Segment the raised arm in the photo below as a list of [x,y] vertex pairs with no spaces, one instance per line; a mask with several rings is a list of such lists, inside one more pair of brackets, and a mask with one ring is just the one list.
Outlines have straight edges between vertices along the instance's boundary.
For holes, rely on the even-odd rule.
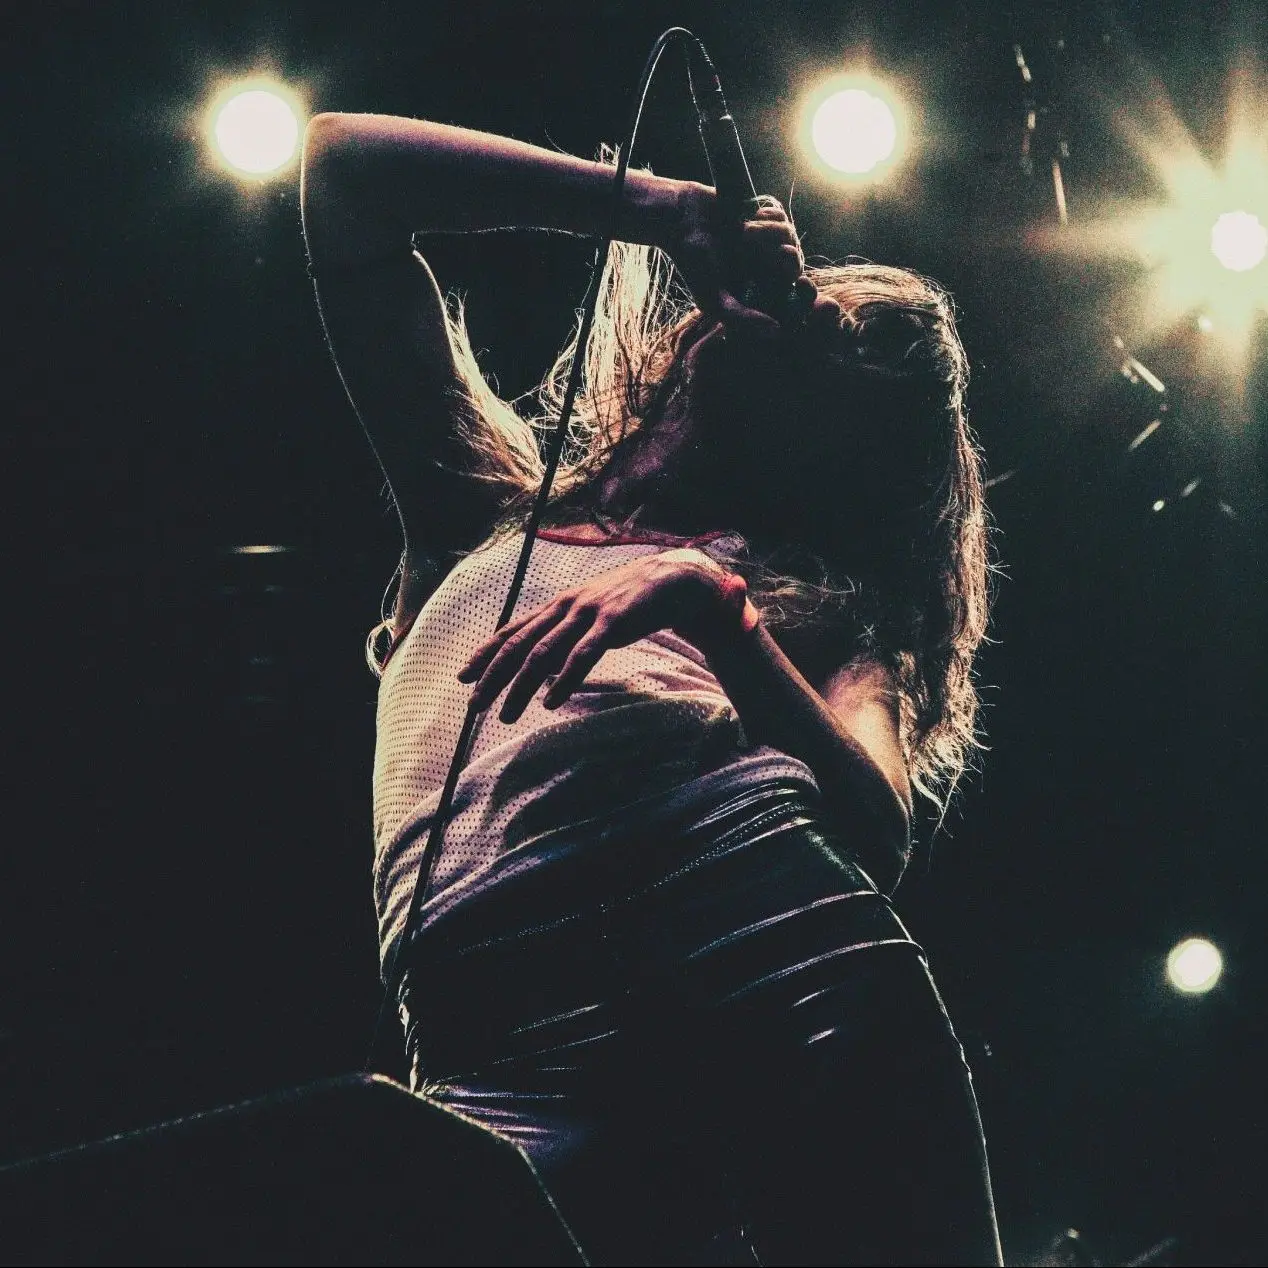
[[[428,265],[410,246],[414,233],[484,231],[503,228],[538,228],[598,237],[610,228],[613,168],[501,137],[426,121],[367,114],[319,114],[311,120],[306,131],[301,181],[304,231],[325,329],[344,385],[390,485],[401,520],[408,560],[413,551],[435,556],[469,547],[483,535],[500,506],[495,490],[470,478],[470,461],[458,425],[462,386],[446,327],[441,292]],[[629,241],[667,246],[673,240],[684,200],[690,195],[695,205],[712,193],[707,187],[631,170],[628,177],[617,234]]]

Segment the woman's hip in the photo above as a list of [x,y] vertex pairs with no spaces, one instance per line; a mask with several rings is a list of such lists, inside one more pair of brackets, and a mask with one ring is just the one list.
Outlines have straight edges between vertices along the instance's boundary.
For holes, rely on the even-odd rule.
[[537,861],[465,911],[460,903],[419,932],[401,992],[417,1085],[445,1103],[517,1142],[533,1160],[594,1262],[753,1263],[753,1244],[762,1262],[991,1262],[994,1223],[976,1108],[962,1054],[919,947],[842,841],[794,789],[778,788],[725,802],[673,840],[628,841],[638,864],[567,850]]
[[758,1013],[785,1013],[779,1030],[801,1043],[811,1038],[826,1006],[821,992],[839,987],[852,957],[921,963],[921,951],[840,836],[825,829],[815,806],[796,785],[776,784],[729,798],[671,834],[646,836],[631,824],[624,837],[522,852],[502,876],[430,919],[412,940],[400,996],[412,1055],[427,1080],[453,1079],[496,1064],[528,1071],[571,1051],[583,1073],[598,1073],[634,1031],[645,1046],[657,1030],[672,1039],[684,1029],[712,1031]]

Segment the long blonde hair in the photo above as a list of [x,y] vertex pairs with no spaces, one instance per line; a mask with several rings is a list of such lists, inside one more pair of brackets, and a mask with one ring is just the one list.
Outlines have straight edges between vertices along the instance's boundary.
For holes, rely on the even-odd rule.
[[[991,570],[980,454],[967,424],[964,400],[968,369],[949,298],[936,283],[910,271],[857,260],[807,268],[819,292],[838,301],[844,313],[839,371],[869,384],[874,398],[933,422],[938,441],[931,471],[907,515],[903,549],[873,575],[826,561],[807,548],[757,552],[747,540],[714,553],[745,576],[765,622],[801,665],[795,647],[833,667],[867,658],[888,666],[898,695],[902,735],[913,786],[943,810],[976,747],[978,699],[971,666],[987,627]],[[583,372],[547,517],[555,525],[603,518],[599,496],[616,454],[629,453],[671,389],[682,387],[680,348],[702,320],[665,254],[656,248],[615,242],[601,278],[595,319],[585,348],[578,348],[578,326],[537,388],[512,402],[501,399],[485,380],[467,332],[461,298],[449,296],[445,318],[462,387],[452,413],[474,459],[473,477],[496,488],[503,510],[489,541],[521,528],[544,474],[543,442],[558,416],[573,358],[583,356]],[[380,674],[379,636],[399,633],[387,614],[367,639],[367,661]]]

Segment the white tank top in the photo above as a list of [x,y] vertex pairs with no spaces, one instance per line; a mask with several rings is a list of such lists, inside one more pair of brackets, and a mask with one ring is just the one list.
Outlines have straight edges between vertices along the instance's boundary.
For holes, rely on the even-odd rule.
[[[627,647],[607,651],[577,692],[553,711],[542,707],[540,691],[515,723],[501,723],[496,702],[480,718],[433,873],[432,896],[472,881],[508,851],[537,844],[621,812],[622,808],[724,769],[745,785],[786,778],[817,787],[808,766],[775,749],[748,745],[736,712],[699,651],[684,639],[664,629]],[[494,631],[524,538],[519,532],[504,536],[464,557],[432,594],[384,669],[378,695],[376,748],[373,777],[374,885],[382,961],[386,964],[403,926],[421,857],[473,687],[457,681],[457,672]],[[537,540],[515,615],[526,615],[562,592],[629,561],[667,548],[657,543],[570,543],[561,532]]]

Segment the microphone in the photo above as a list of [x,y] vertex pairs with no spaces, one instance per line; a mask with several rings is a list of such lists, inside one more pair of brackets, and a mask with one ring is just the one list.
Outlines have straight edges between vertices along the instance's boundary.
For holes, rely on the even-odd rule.
[[[716,69],[702,43],[695,39],[688,61],[688,81],[698,117],[698,125],[719,203],[732,219],[739,223],[754,210],[757,194],[742,148],[736,124],[727,104]],[[691,72],[694,61],[702,73],[702,83],[698,86],[696,76]]]
[[[706,157],[719,205],[725,216],[736,228],[757,211],[757,193],[741,144],[736,123],[727,105],[718,74],[706,49],[700,39],[693,39],[687,62],[688,81]],[[764,294],[755,283],[749,281],[738,298],[747,306],[760,309],[788,328],[804,321],[806,312],[794,287],[781,294]],[[700,75],[693,74],[693,64]]]

